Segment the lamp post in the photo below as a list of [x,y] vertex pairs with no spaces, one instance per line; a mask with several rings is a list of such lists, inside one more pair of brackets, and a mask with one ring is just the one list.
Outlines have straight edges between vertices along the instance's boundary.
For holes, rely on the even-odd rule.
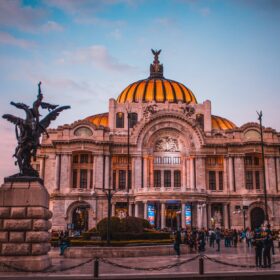
[[269,217],[268,212],[267,197],[266,180],[265,160],[264,153],[264,147],[263,134],[262,119],[262,115],[263,117],[262,111],[258,112],[257,111],[258,117],[258,119],[260,123],[261,141],[262,160],[263,174],[263,179],[264,193],[265,211],[265,218],[268,224],[269,224]]
[[107,235],[106,239],[108,247],[110,245],[111,235],[110,227],[111,221],[111,205],[113,196],[117,191],[114,189],[108,188],[110,189],[96,188],[94,189],[101,190],[105,193],[105,194],[107,198],[108,205],[107,222]]
[[129,108],[126,108],[127,114],[127,127],[128,125],[127,132],[128,132],[127,135],[127,216],[129,216],[129,195],[131,176],[129,176],[130,162],[130,113]]

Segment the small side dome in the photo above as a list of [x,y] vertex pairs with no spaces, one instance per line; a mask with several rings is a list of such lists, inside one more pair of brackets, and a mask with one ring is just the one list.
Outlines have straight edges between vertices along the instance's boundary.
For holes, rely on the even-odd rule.
[[225,118],[218,116],[212,115],[212,129],[219,130],[224,130],[233,129],[237,127],[234,123],[230,121]]
[[104,127],[108,127],[108,113],[100,113],[102,114],[98,114],[90,116],[84,119],[92,123],[98,127],[102,126]]

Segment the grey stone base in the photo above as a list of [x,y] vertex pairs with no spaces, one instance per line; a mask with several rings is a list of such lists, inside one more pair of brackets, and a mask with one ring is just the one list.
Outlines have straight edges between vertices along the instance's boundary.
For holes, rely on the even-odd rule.
[[[43,271],[51,266],[51,259],[48,255],[44,255],[42,256],[0,256],[0,266],[3,268],[0,270],[9,271],[13,271],[17,270],[19,271],[34,272],[38,272]],[[12,268],[17,268],[15,269]]]
[[[172,245],[164,245],[158,246],[142,246],[120,247],[71,247],[66,249],[64,256],[68,258],[87,258],[98,257],[111,258],[118,257],[116,258],[123,257],[137,257],[154,256],[175,255],[175,251]],[[181,245],[180,248],[181,254],[185,254],[189,252],[189,249],[187,245]]]

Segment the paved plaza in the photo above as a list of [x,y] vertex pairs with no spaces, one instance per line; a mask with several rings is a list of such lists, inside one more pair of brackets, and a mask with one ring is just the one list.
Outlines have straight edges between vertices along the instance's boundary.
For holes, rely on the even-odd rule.
[[[169,256],[156,256],[132,258],[115,258],[105,259],[106,264],[101,260],[99,264],[99,272],[100,278],[113,279],[121,279],[127,276],[164,276],[168,279],[175,279],[176,276],[191,275],[198,275],[199,269],[199,257],[195,258],[197,253],[182,255],[179,259],[175,255]],[[249,248],[243,243],[239,243],[237,248],[225,248],[222,243],[221,252],[216,252],[216,248],[211,248],[207,245],[204,255],[207,256],[204,260],[204,271],[205,275],[209,274],[227,274],[236,275],[239,273],[250,273],[254,275],[267,274],[272,272],[280,275],[280,249],[275,247],[275,253],[272,257],[273,264],[271,269],[258,268],[254,268],[254,248]],[[15,277],[32,277],[33,279],[37,277],[41,279],[48,277],[53,278],[58,276],[62,277],[83,278],[88,279],[93,277],[93,261],[87,258],[70,259],[59,256],[59,252],[58,248],[53,248],[50,253],[52,260],[52,267],[47,272],[41,273],[9,272],[0,271],[0,278],[11,279]],[[124,268],[120,266],[131,267],[131,269]]]

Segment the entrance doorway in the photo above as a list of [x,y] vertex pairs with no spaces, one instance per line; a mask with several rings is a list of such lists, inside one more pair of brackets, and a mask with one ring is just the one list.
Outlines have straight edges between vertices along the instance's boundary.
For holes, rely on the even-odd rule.
[[80,234],[83,232],[88,230],[88,220],[89,216],[88,214],[89,206],[87,205],[83,205],[76,207],[73,211],[72,218],[73,230],[78,232]]
[[265,214],[263,209],[259,207],[256,207],[252,209],[250,214],[251,220],[251,229],[254,229],[261,226],[264,222],[265,218]]
[[180,203],[176,203],[176,202],[174,203],[167,203],[166,206],[166,227],[172,229],[170,230],[175,230],[181,226],[181,207]]

